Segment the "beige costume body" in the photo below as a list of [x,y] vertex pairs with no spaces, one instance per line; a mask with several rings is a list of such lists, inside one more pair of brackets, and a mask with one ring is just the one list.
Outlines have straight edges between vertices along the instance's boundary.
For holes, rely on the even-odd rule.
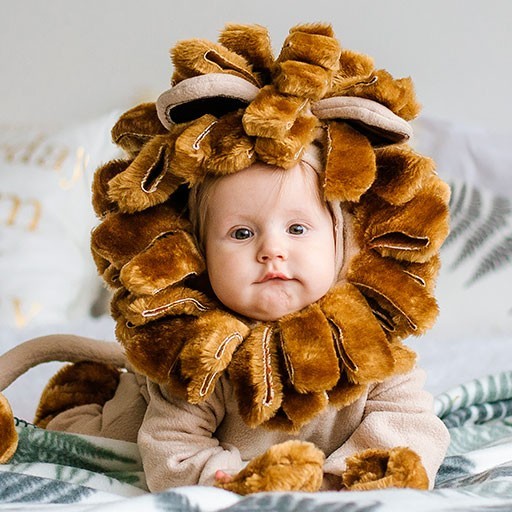
[[340,476],[344,469],[346,457],[370,448],[393,448],[399,446],[407,446],[419,454],[433,488],[436,472],[441,464],[449,442],[448,430],[432,411],[432,396],[423,389],[425,375],[423,370],[415,369],[411,373],[391,378],[382,383],[368,387],[365,393],[353,404],[340,410],[330,406],[294,435],[261,427],[249,428],[240,416],[234,390],[227,376],[221,378],[211,396],[200,405],[193,405],[179,398],[171,396],[163,389],[140,375],[130,372],[123,374],[115,396],[103,406],[95,405],[80,406],[62,413],[49,423],[48,429],[73,432],[138,442],[149,489],[155,491],[186,485],[214,485],[215,470],[221,469],[231,474],[237,473],[250,460],[272,446],[290,439],[297,439],[312,442],[325,453],[323,490],[336,490],[340,488]]

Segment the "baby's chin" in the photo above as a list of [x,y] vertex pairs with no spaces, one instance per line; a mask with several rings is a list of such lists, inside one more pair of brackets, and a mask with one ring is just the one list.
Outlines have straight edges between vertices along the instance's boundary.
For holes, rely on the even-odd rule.
[[276,321],[285,316],[299,311],[310,304],[310,302],[291,301],[274,299],[266,299],[268,300],[258,302],[250,307],[232,308],[235,312],[253,320],[262,321]]

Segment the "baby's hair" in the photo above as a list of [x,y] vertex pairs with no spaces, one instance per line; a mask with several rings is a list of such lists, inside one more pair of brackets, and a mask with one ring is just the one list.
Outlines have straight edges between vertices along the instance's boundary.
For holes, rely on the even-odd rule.
[[[208,218],[208,207],[217,183],[227,175],[213,175],[209,172],[202,182],[192,187],[189,196],[189,217],[199,246],[204,255],[205,243],[205,235]],[[304,161],[300,161],[298,165],[301,169],[303,178],[311,188],[314,193],[321,204],[325,204],[318,174],[312,165]],[[263,166],[261,172],[270,172],[278,173],[279,182],[277,186],[282,190],[282,185],[287,178],[288,174],[282,168],[265,164],[258,164]],[[327,203],[326,206],[332,216],[332,210]]]

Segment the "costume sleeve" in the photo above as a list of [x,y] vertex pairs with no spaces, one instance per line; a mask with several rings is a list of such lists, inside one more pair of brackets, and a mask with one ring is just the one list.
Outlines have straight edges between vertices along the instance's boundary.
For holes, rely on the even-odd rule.
[[222,445],[214,435],[215,431],[222,420],[225,412],[221,381],[220,380],[214,392],[205,402],[197,405],[190,404],[184,400],[168,395],[156,384],[148,382],[149,404],[138,437],[138,442],[149,489],[153,492],[165,490],[170,487],[190,485],[213,485],[216,470],[221,469],[232,475],[241,470],[243,465],[239,451],[233,446]]
[[442,422],[433,412],[433,397],[423,389],[425,380],[425,371],[416,368],[410,373],[392,378],[372,388],[369,393],[362,421],[345,443],[327,458],[324,467],[324,473],[340,476],[346,466],[345,461],[347,457],[368,449],[389,449],[399,447],[408,447],[418,454],[428,475],[430,487],[434,486],[435,476],[444,458],[450,439],[448,431]]

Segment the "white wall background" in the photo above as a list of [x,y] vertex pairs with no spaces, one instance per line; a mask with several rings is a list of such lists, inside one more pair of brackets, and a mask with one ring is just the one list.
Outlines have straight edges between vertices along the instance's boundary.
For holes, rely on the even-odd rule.
[[213,39],[227,21],[263,24],[269,29],[277,53],[290,26],[303,21],[330,21],[344,46],[373,56],[378,67],[385,67],[396,76],[412,75],[426,114],[504,133],[511,133],[512,106],[508,98],[512,82],[512,0],[259,0],[115,0],[0,0],[0,122],[22,122],[57,125],[89,119],[115,108],[124,108],[143,100],[152,100],[168,86],[171,70],[167,49],[180,39],[198,37]]

